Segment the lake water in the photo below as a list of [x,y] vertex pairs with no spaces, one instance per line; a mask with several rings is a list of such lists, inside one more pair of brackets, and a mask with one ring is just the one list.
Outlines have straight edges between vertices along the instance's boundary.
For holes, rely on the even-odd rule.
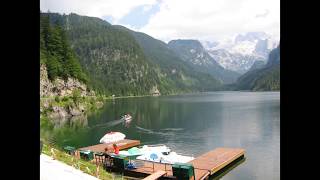
[[[222,177],[222,179],[230,180],[241,179],[245,180],[254,179],[280,179],[280,92],[211,92],[207,93],[172,96],[149,97],[118,99],[107,101],[103,108],[97,112],[81,120],[64,121],[64,124],[49,131],[42,129],[42,133],[46,133],[55,136],[58,144],[62,146],[67,145],[81,147],[99,143],[99,139],[106,133],[110,131],[119,131],[125,133],[128,139],[140,139],[142,144],[165,144],[175,151],[179,153],[196,156],[219,147],[243,148],[246,150],[245,157],[245,161],[240,164]],[[128,112],[132,114],[134,120],[129,124],[125,124],[119,117]]]

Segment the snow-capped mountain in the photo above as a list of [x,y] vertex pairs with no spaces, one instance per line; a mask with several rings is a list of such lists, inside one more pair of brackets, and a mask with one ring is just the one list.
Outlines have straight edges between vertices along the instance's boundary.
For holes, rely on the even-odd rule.
[[231,53],[228,51],[224,49],[220,49],[216,50],[210,50],[209,49],[208,54],[216,60],[220,65],[226,69],[227,69],[238,72],[242,74],[248,71],[255,61],[265,61],[265,58],[251,55],[246,55],[238,53]]
[[192,67],[196,70],[200,72],[204,72],[210,74],[217,79],[221,80],[222,82],[227,84],[235,82],[236,80],[240,75],[239,73],[223,68],[219,63],[217,63],[213,57],[209,55],[207,51],[201,44],[198,40],[184,40],[178,39],[180,40],[171,40],[168,44],[169,48],[179,56],[182,60],[186,62]]
[[257,60],[266,62],[268,57],[269,52],[273,49],[278,45],[278,40],[274,39],[269,35],[263,32],[249,32],[245,34],[239,34],[232,38],[223,40],[216,42],[210,42],[206,41],[202,42],[203,45],[208,52],[210,56],[214,58],[220,65],[227,69],[235,71],[240,73],[244,73],[249,70],[254,63]]

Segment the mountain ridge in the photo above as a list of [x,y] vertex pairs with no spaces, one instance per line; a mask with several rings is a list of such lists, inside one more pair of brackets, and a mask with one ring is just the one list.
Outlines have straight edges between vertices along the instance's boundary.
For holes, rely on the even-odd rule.
[[263,67],[259,68],[253,69],[244,74],[240,77],[239,78],[236,83],[236,88],[239,90],[246,90],[263,91],[267,91],[280,90],[280,44],[278,47],[272,50],[269,54],[268,62]]
[[[161,94],[168,94],[182,92],[202,91],[217,90],[221,86],[219,82],[209,75],[201,73],[192,73],[190,68],[185,64],[168,48],[166,44],[149,36],[142,36],[137,32],[128,29],[121,28],[117,25],[113,25],[101,19],[86,16],[82,16],[72,13],[68,15],[61,15],[57,13],[49,13],[52,24],[61,24],[66,31],[72,47],[79,58],[81,65],[89,76],[89,83],[96,91],[109,95],[116,94],[117,96],[128,95],[145,95],[152,94],[154,90],[160,90]],[[142,43],[150,42],[158,47],[164,49],[164,52],[160,52],[155,49],[151,49]],[[167,57],[167,63],[162,62]],[[141,40],[145,39],[145,41],[139,41],[139,36]]]
[[180,58],[186,62],[190,65],[194,67],[197,71],[211,74],[213,77],[217,78],[222,82],[226,84],[228,84],[232,83],[236,80],[239,75],[238,73],[228,70],[225,69],[215,61],[215,59],[211,57],[201,44],[200,41],[191,39],[180,39],[176,40],[171,40],[168,44],[169,48],[171,48],[174,52],[178,54]]
[[206,41],[201,42],[210,55],[222,66],[227,69],[235,71],[243,74],[248,71],[255,61],[263,61],[267,62],[268,56],[271,50],[275,48],[278,43],[277,39],[274,39],[269,35],[263,32],[249,32],[237,35],[233,38],[227,40],[213,41],[214,42]]

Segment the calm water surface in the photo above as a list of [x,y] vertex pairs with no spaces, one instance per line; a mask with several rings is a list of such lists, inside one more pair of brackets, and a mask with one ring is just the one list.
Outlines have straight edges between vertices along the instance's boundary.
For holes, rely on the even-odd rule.
[[[245,160],[235,168],[222,177],[222,179],[230,180],[241,179],[245,180],[254,179],[280,179],[280,92],[211,92],[207,93],[174,96],[152,97],[119,99],[107,101],[103,108],[98,112],[80,120],[72,120],[64,121],[64,124],[49,130],[42,130],[44,134],[54,135],[59,145],[72,145],[78,147],[86,146],[99,143],[99,139],[107,132],[112,131],[121,131],[130,139],[137,139],[141,140],[142,144],[165,144],[170,147],[173,151],[189,155],[197,156],[218,147],[223,147],[242,148],[246,149]],[[131,124],[125,124],[119,117],[129,111],[133,117]]]

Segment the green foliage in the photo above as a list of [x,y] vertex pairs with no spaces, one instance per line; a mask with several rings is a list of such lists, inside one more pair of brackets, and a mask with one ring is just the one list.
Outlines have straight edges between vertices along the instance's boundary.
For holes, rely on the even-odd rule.
[[262,90],[268,90],[275,91],[280,90],[280,68],[274,67],[276,68],[274,68],[266,74],[256,81],[253,90],[259,91]]
[[[88,82],[87,84],[90,88],[94,89],[97,94],[102,94],[108,96],[115,94],[117,96],[131,96],[146,95],[151,93],[150,90],[156,85],[162,94],[169,94],[181,92],[202,91],[216,90],[222,83],[204,73],[196,72],[187,64],[180,59],[174,52],[170,50],[164,42],[152,38],[144,34],[135,32],[119,26],[114,26],[100,19],[91,17],[81,16],[74,14],[66,15],[62,15],[55,13],[43,13],[42,16],[49,16],[51,24],[60,24],[65,31],[61,36],[62,42],[66,41],[62,39],[68,39],[75,54],[73,57],[78,57],[80,63],[88,77],[84,79]],[[78,67],[74,65],[71,58],[67,58],[70,65],[62,67],[68,67],[68,73],[81,78]],[[70,57],[65,52],[63,57]]]
[[40,126],[42,127],[46,127],[44,126],[48,127],[53,128],[53,123],[46,117],[44,116],[40,118]]
[[[68,165],[78,169],[92,176],[97,176],[97,165],[94,164],[88,161],[82,159],[78,159],[74,156],[67,154],[63,149],[58,147],[55,145],[51,146],[48,142],[44,142],[42,150],[42,153],[47,155],[50,156],[54,156],[57,160],[62,162]],[[123,179],[121,178],[114,178],[113,175],[104,170],[101,166],[99,172],[99,179],[105,180],[114,179]]]
[[185,62],[175,53],[170,49],[167,44],[159,40],[154,39],[146,34],[132,31],[124,27],[120,26],[115,26],[119,29],[128,32],[134,36],[136,40],[142,48],[147,58],[155,67],[157,76],[160,78],[160,83],[158,87],[163,94],[168,94],[180,92],[201,91],[205,91],[216,90],[221,84],[220,82],[208,74],[195,71],[190,65]]
[[104,97],[100,95],[100,96],[97,97],[97,100],[101,102],[105,101],[104,100]]
[[268,62],[263,68],[259,69],[254,69],[249,71],[243,75],[237,80],[237,84],[236,85],[238,90],[245,90],[266,91],[276,91],[280,90],[280,47],[278,47],[273,50],[270,53],[269,57]]
[[81,94],[80,90],[76,89],[72,92],[72,98],[74,102],[75,103],[79,103],[81,99]]
[[55,99],[56,102],[60,102],[60,97],[58,96],[56,96]]
[[65,102],[69,100],[69,97],[65,96],[63,96],[62,99],[63,102]]
[[73,77],[78,79],[83,82],[87,82],[87,78],[83,71],[81,66],[78,60],[70,46],[65,32],[59,24],[50,24],[50,20],[49,16],[41,14],[40,19],[40,62],[47,66],[48,73],[49,79],[53,80],[58,77],[66,78],[69,77]]
[[[149,94],[151,88],[159,83],[159,79],[149,63],[147,61],[142,50],[133,37],[128,33],[115,28],[108,23],[99,19],[72,14],[65,16],[53,13],[44,14],[50,16],[50,20],[52,23],[57,22],[63,26],[74,50],[78,57],[84,70],[90,77],[85,79],[88,81],[89,86],[93,88],[98,94],[110,95],[115,94],[118,96],[131,95],[140,95]],[[75,74],[79,74],[79,66],[75,66],[73,61],[68,61],[67,67],[70,66],[73,68],[68,68],[71,75]]]
[[59,61],[57,57],[52,55],[48,55],[47,58],[47,63],[46,63],[48,74],[49,79],[54,80],[56,77],[61,76],[62,68],[62,66]]

